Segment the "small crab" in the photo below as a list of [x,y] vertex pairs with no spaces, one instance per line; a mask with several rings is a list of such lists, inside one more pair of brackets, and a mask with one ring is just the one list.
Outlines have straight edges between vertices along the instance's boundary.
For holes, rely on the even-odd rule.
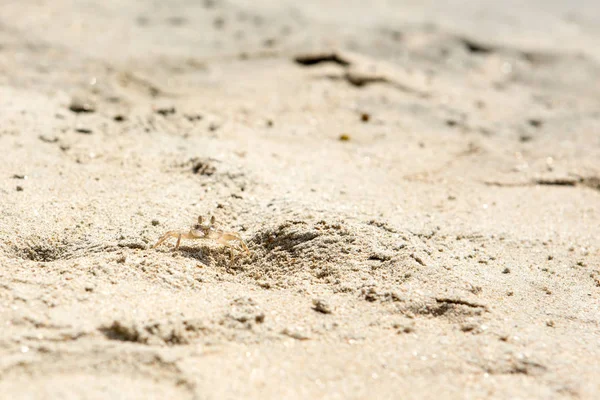
[[175,249],[176,251],[178,249],[182,238],[185,239],[208,239],[215,240],[217,243],[230,246],[230,242],[238,242],[245,251],[249,254],[249,250],[246,244],[238,233],[232,232],[228,232],[215,228],[215,218],[213,215],[208,224],[203,223],[204,220],[202,216],[198,216],[198,224],[193,225],[189,231],[169,231],[164,234],[152,248],[156,248],[157,247],[166,240],[171,237],[177,238]]

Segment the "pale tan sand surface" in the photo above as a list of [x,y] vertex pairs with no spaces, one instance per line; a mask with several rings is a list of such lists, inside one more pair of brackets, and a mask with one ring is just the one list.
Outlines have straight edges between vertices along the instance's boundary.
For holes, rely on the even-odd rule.
[[[329,399],[600,398],[600,7],[593,2],[391,1],[100,1],[2,1],[0,16],[0,399]],[[241,234],[250,249],[250,254],[209,241],[183,241],[179,251],[173,251],[175,241],[150,249],[165,231],[189,228],[199,215],[214,215],[220,228]]]

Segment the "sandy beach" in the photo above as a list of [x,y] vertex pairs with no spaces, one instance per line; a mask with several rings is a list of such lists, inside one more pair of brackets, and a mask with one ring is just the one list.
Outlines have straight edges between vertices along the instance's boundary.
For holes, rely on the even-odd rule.
[[[594,1],[430,1],[239,0],[107,1],[27,0],[0,4],[0,399],[598,399],[600,392],[600,8]],[[177,233],[154,249],[154,245],[165,232],[208,232],[210,216],[215,216],[210,237],[177,241]],[[236,234],[248,245],[248,253],[234,239]]]

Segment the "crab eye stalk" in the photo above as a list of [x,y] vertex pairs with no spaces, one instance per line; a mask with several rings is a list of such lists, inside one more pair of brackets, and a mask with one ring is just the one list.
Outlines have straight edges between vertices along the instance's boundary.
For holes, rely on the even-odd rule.
[[203,221],[203,217],[201,216],[202,215],[198,216],[198,224],[201,225]]
[[210,221],[211,225],[214,225],[215,223],[215,217],[213,216],[211,216],[211,220]]

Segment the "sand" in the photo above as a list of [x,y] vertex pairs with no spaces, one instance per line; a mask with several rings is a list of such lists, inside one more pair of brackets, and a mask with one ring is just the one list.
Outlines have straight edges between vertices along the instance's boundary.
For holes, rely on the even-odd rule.
[[[163,2],[59,0],[4,2],[0,10],[0,399],[193,399],[600,398],[600,379],[600,13],[594,1],[506,1],[392,2],[189,0]],[[209,240],[184,240],[176,252],[174,238],[153,250],[152,246],[167,230],[189,230],[199,216],[215,216],[219,229],[239,233],[249,246],[250,254]]]

